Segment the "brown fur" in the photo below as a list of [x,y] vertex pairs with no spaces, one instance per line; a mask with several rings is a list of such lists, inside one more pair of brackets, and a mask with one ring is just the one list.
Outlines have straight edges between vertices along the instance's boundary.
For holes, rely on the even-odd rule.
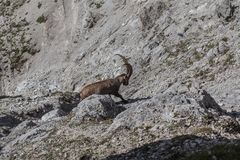
[[128,62],[126,58],[121,55],[119,55],[123,60],[126,66],[127,70],[127,74],[122,74],[118,76],[113,79],[108,79],[104,80],[94,83],[88,85],[83,88],[80,92],[80,96],[81,100],[82,100],[93,94],[97,94],[104,95],[106,94],[113,95],[122,99],[123,102],[127,102],[118,92],[121,85],[121,84],[126,85],[130,84],[129,83],[129,79],[132,74],[132,67]]

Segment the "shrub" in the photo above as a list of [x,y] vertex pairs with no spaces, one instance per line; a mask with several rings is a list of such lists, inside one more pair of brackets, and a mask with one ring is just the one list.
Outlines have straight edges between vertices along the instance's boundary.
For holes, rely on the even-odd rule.
[[43,15],[42,15],[38,17],[36,21],[39,23],[45,23],[47,21],[47,17],[46,17]]

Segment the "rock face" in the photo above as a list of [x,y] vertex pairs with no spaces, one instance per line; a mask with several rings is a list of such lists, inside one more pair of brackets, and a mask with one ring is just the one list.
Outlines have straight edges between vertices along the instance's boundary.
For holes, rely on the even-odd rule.
[[[240,8],[238,0],[204,0],[200,1],[186,0],[84,0],[80,1],[72,0],[1,0],[0,5],[0,133],[0,159],[195,159],[194,155],[218,159],[223,153],[228,160],[239,156],[240,118],[240,57],[239,44]],[[121,59],[114,54],[122,54],[128,58],[133,67],[133,73],[128,86],[121,86],[120,92],[130,103],[124,104],[117,97],[105,95],[93,95],[80,102],[79,91],[84,85],[108,78],[113,78],[125,72]],[[230,157],[224,150],[231,150],[234,157]]]
[[77,124],[81,123],[85,121],[95,120],[100,121],[113,118],[119,113],[125,109],[121,106],[117,106],[113,100],[109,97],[97,96],[93,95],[93,96],[83,100],[77,107],[72,110],[72,112],[74,115],[75,116],[71,119],[71,123]]

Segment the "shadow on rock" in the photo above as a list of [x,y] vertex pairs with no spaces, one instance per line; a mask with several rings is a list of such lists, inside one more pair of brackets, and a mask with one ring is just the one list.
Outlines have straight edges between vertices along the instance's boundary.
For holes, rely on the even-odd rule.
[[133,149],[126,153],[116,155],[112,155],[104,159],[107,160],[150,160],[148,159],[155,160],[180,160],[201,159],[210,160],[213,156],[217,157],[213,159],[220,159],[224,160],[233,159],[237,160],[240,156],[240,140],[230,140],[222,138],[216,139],[211,139],[197,136],[193,135],[184,135],[182,136],[178,136],[171,139],[157,141],[152,143],[146,144],[138,148]]
[[200,93],[202,97],[201,100],[198,100],[199,105],[208,113],[209,113],[208,109],[214,109],[218,114],[219,115],[224,115],[229,116],[233,118],[239,117],[240,115],[240,113],[235,111],[231,112],[228,112],[220,107],[213,97],[208,93],[206,92],[208,91],[202,90],[201,93]]
[[17,118],[11,115],[4,115],[0,117],[0,127],[4,126],[13,127],[20,123],[22,121]]
[[80,96],[78,92],[63,92],[65,93],[61,93],[61,95],[59,99],[60,107],[63,111],[68,113],[68,112],[72,111],[73,108],[77,107],[78,103],[79,105],[80,100]]
[[[151,99],[153,97],[148,96],[150,97],[142,98],[128,99],[128,103],[127,104],[130,104],[140,101],[143,101]],[[125,103],[121,101],[120,102],[116,102],[116,105],[122,104],[126,104],[127,103]]]
[[202,97],[201,100],[198,100],[199,105],[203,108],[204,108],[205,111],[208,112],[208,109],[213,109],[217,111],[219,115],[222,115],[227,113],[226,111],[222,109],[211,95],[204,90],[203,89],[201,93],[200,93]]
[[210,121],[215,120],[213,113],[213,112],[209,111],[212,109],[215,111],[218,116],[228,116],[232,118],[232,119],[228,124],[224,125],[224,127],[228,133],[236,133],[234,134],[240,133],[240,125],[238,121],[235,119],[238,118],[240,115],[240,113],[238,112],[228,112],[220,107],[213,97],[208,93],[204,90],[202,90],[201,95],[201,96],[200,100],[197,100],[198,104],[203,108],[208,115],[208,117],[207,117]]
[[4,115],[0,115],[0,138],[3,137],[8,136],[6,135],[10,134],[11,130],[11,128],[16,127],[20,122],[21,124],[21,120],[18,118],[8,114]]

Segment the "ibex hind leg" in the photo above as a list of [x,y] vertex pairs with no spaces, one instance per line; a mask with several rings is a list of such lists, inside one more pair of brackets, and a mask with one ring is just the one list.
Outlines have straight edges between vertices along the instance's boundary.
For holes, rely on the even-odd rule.
[[118,94],[120,93],[116,93],[112,95],[115,95],[113,96],[119,97],[122,101],[122,102],[126,104],[127,103],[129,102],[123,98],[122,95]]

